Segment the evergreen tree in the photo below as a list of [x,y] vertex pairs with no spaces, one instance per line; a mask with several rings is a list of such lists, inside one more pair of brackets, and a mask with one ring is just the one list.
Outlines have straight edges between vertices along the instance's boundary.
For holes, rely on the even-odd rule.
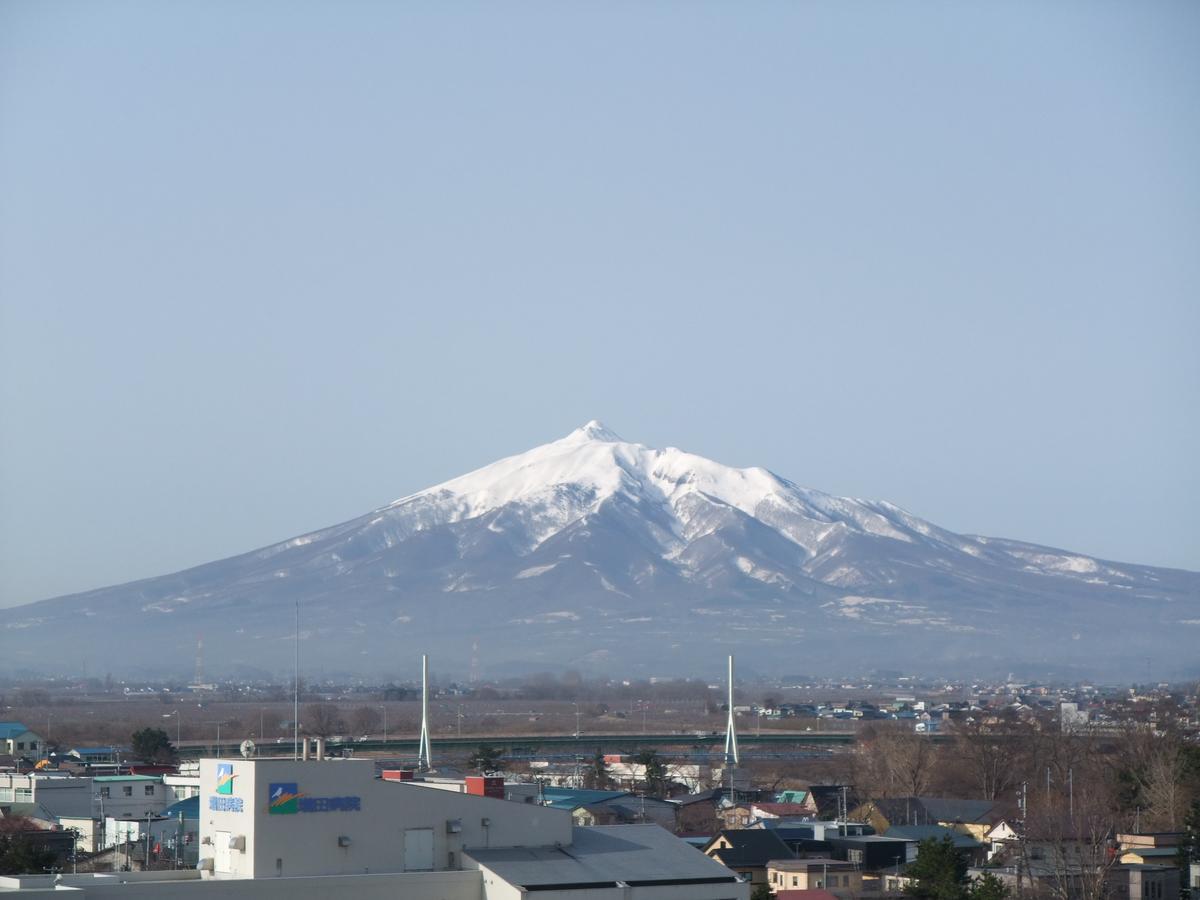
[[54,853],[35,845],[27,836],[17,833],[0,834],[0,875],[37,874],[45,874],[45,870],[53,864],[56,858]]
[[967,893],[969,900],[1007,900],[1011,892],[1007,884],[992,873],[988,872],[973,881]]
[[635,761],[644,766],[644,782],[647,792],[656,796],[665,793],[667,785],[667,771],[665,763],[655,750],[643,750],[636,755]]
[[917,859],[907,867],[906,873],[913,881],[905,886],[904,893],[921,900],[964,900],[968,897],[967,860],[954,846],[950,837],[946,836],[940,842],[929,837],[919,844]]
[[175,761],[177,755],[176,749],[172,744],[167,733],[159,728],[151,728],[147,727],[135,732],[131,736],[131,747],[135,756],[148,763],[170,763]]
[[589,789],[606,790],[611,786],[612,780],[602,751],[598,747],[591,764],[584,774],[584,787]]

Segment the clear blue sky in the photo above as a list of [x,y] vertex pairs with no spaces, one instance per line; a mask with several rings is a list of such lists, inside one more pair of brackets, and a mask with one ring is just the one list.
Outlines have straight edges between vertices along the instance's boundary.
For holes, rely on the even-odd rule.
[[630,440],[686,448],[734,465],[764,465],[808,487],[893,501],[950,529],[1026,539],[1122,560],[1200,569],[1200,52],[1200,5],[1194,2],[758,3],[12,2],[0,3],[0,606],[176,570],[331,524],[599,418]]

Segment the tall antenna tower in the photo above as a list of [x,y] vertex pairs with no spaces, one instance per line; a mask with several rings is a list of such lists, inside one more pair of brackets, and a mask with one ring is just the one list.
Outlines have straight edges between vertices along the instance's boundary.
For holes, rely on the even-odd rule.
[[422,713],[417,766],[420,771],[427,771],[432,768],[430,740],[428,726],[428,702],[429,698],[428,685],[428,655],[422,655]]
[[480,679],[479,663],[478,656],[479,643],[477,637],[472,644],[472,653],[470,662],[469,677],[469,683],[474,684],[478,683]]

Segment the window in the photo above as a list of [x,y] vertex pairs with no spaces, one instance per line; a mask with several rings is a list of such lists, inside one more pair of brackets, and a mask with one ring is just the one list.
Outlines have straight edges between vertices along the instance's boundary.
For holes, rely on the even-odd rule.
[[798,875],[792,875],[792,887],[798,887],[799,879]]
[[132,797],[132,785],[124,785],[122,789],[123,796],[128,797]]
[[26,748],[25,747],[24,742],[17,742],[16,746],[18,750],[22,750]]
[[849,849],[847,853],[847,860],[852,863],[862,864],[863,860],[863,849]]
[[12,788],[0,788],[0,802],[13,802],[14,792]]
[[110,787],[104,786],[100,788],[99,795],[103,798],[110,798]]
[[154,785],[146,785],[144,789],[144,796],[153,796],[155,792]]
[[15,801],[19,803],[24,802],[33,802],[33,792],[31,788],[17,788],[15,791]]

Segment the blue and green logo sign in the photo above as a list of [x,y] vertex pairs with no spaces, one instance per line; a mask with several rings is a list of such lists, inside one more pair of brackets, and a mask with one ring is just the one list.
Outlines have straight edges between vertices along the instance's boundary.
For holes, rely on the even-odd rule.
[[232,795],[234,776],[232,763],[218,763],[216,771],[217,779],[216,793],[224,795]]
[[325,797],[313,797],[299,792],[297,783],[270,783],[269,788],[268,813],[272,815],[287,815],[299,813],[337,812],[361,811],[361,798],[357,796]]
[[233,766],[229,763],[218,763],[216,771],[216,782],[215,795],[209,797],[209,807],[210,811],[227,812],[244,812],[244,802],[242,798],[233,796],[234,780]]
[[268,812],[272,815],[281,815],[294,814],[298,812],[298,801],[302,795],[298,791],[298,783],[272,783],[269,787],[269,801]]

